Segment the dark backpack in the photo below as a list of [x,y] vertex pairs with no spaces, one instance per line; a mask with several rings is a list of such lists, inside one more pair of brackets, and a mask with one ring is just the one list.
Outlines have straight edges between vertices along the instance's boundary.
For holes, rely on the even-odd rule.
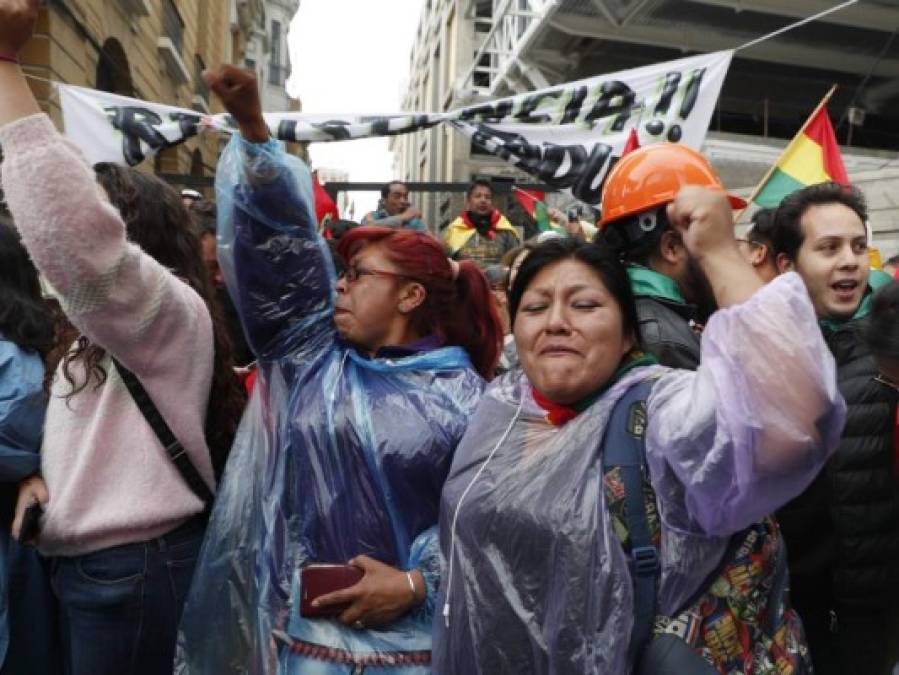
[[634,587],[634,620],[630,648],[635,673],[649,675],[773,674],[787,671],[797,675],[811,672],[811,664],[800,620],[788,604],[788,577],[785,547],[776,522],[770,517],[733,536],[718,566],[687,603],[672,616],[657,615],[657,599],[661,568],[660,561],[661,525],[655,494],[650,481],[645,448],[646,402],[654,382],[645,381],[630,388],[614,408],[602,442],[603,483],[612,526],[628,558]]

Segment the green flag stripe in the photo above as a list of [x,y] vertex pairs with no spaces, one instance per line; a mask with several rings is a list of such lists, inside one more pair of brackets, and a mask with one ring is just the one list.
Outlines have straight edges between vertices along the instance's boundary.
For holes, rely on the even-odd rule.
[[755,198],[754,201],[758,206],[769,208],[777,207],[783,199],[785,197],[795,191],[806,186],[777,167],[762,189]]
[[552,229],[549,214],[545,202],[541,201],[535,201],[535,207],[533,217],[537,225],[539,233]]

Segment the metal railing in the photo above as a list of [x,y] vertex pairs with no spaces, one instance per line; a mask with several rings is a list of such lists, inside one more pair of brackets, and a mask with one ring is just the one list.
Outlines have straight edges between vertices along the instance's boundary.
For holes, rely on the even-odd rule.
[[475,55],[471,67],[460,83],[462,89],[472,89],[482,95],[494,95],[498,86],[504,79],[510,68],[514,67],[519,56],[533,38],[538,30],[544,26],[561,4],[561,0],[501,0],[494,9],[493,19],[479,18],[479,22],[491,21],[492,25],[482,45]]
[[173,1],[174,0],[164,0],[163,5],[163,30],[166,37],[170,38],[172,42],[179,54],[183,51],[183,45],[184,23]]

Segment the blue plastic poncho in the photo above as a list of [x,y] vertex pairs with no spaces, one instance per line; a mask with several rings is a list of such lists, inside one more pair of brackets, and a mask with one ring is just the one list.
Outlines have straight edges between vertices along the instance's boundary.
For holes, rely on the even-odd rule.
[[[252,144],[235,135],[219,161],[216,184],[219,213],[219,255],[226,280],[259,365],[259,379],[241,425],[218,494],[182,621],[176,672],[183,674],[350,672],[348,654],[367,664],[380,664],[400,652],[429,652],[431,645],[431,620],[440,571],[437,519],[440,493],[457,443],[484,386],[463,348],[446,347],[397,359],[366,359],[340,340],[332,321],[335,279],[326,245],[317,234],[309,172],[301,161],[285,153],[280,143]],[[308,562],[343,563],[362,553],[401,569],[422,569],[428,589],[428,601],[394,623],[376,630],[355,631],[332,619],[308,619],[299,617],[299,569]],[[401,670],[403,674],[429,671],[426,665]]]
[[[646,456],[661,520],[661,575],[657,607],[660,617],[674,617],[701,588],[725,555],[730,535],[762,519],[807,487],[838,443],[845,418],[845,405],[837,387],[835,363],[817,328],[814,311],[801,279],[793,272],[772,282],[746,303],[715,313],[704,332],[701,364],[696,372],[652,367],[629,371],[589,408],[562,427],[551,426],[531,396],[530,382],[516,371],[491,384],[457,450],[441,503],[441,542],[448,566],[438,600],[442,610],[435,619],[433,672],[445,675],[490,675],[501,673],[626,675],[631,672],[628,651],[633,621],[633,585],[627,560],[613,527],[603,483],[600,443],[613,406],[635,382],[658,376],[647,402]],[[775,672],[771,663],[752,672]]]
[[[40,472],[40,449],[46,406],[43,390],[44,365],[40,355],[32,351],[27,352],[0,334],[0,487],[4,503],[15,504],[19,483],[30,476]],[[40,613],[49,592],[42,564],[36,551],[29,547],[21,547],[11,539],[7,521],[0,531],[0,667],[4,662],[10,642],[10,592],[21,590],[9,584],[11,578],[27,585],[33,596],[18,605],[33,611],[29,616],[19,615],[14,618],[46,618]],[[31,663],[36,672],[41,672],[37,663]],[[26,655],[29,650],[19,650]]]

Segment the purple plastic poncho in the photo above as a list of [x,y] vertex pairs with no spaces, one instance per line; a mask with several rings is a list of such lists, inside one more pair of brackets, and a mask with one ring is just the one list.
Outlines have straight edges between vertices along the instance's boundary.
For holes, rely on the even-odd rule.
[[[350,656],[368,665],[391,661],[399,652],[429,657],[433,603],[441,573],[437,523],[440,493],[452,456],[484,387],[461,347],[444,347],[399,358],[365,358],[339,339],[333,321],[335,278],[327,248],[317,232],[309,173],[302,161],[286,154],[279,142],[252,144],[235,135],[219,161],[216,182],[219,217],[219,257],[247,337],[259,363],[259,378],[243,419],[215,503],[181,624],[176,672],[180,674],[351,673]],[[307,563],[343,563],[363,553],[402,570],[421,569],[428,589],[428,600],[390,624],[375,630],[356,630],[330,618],[310,619],[299,616],[300,568]],[[430,667],[412,664],[403,673],[427,673]]]
[[807,487],[838,442],[846,410],[837,388],[835,364],[821,336],[806,289],[797,274],[787,274],[768,285],[746,303],[715,313],[704,332],[701,365],[696,372],[649,367],[629,372],[584,413],[562,427],[551,426],[533,400],[527,377],[515,372],[491,384],[456,452],[441,504],[441,548],[451,568],[444,574],[435,618],[434,672],[443,674],[546,673],[629,674],[628,649],[633,617],[632,582],[625,554],[611,526],[601,482],[600,442],[613,405],[633,383],[658,376],[647,402],[646,452],[662,520],[661,571],[658,612],[668,617],[680,609],[719,564],[731,535],[768,515]]

